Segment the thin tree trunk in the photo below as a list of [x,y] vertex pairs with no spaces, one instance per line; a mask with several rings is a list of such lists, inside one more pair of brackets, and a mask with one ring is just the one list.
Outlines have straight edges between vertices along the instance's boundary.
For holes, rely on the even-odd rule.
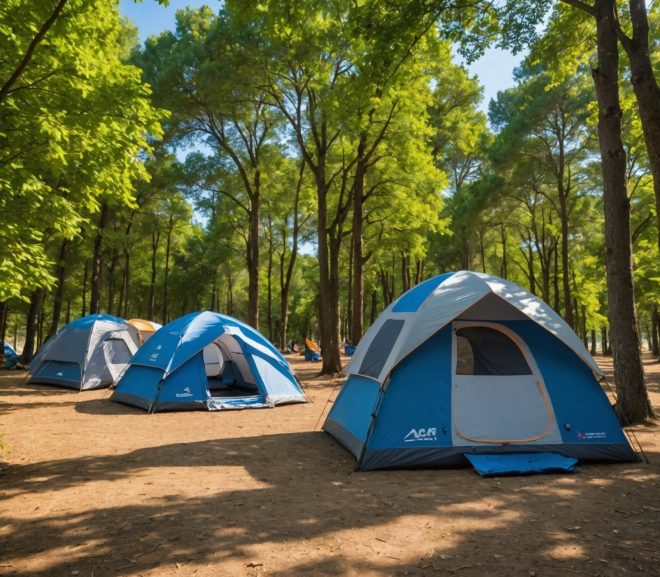
[[[330,263],[330,259],[338,258],[338,254],[330,247],[331,243],[328,238],[328,188],[325,172],[325,156],[318,159],[318,164],[315,176],[316,180],[318,206],[317,211],[317,227],[319,274],[319,305],[318,309],[319,319],[320,342],[322,358],[322,374],[333,374],[341,371],[341,365],[338,341],[338,302],[334,301],[338,293],[338,276],[334,266]],[[337,287],[332,283],[337,282]]]
[[130,298],[130,251],[127,247],[124,250],[124,281],[125,285],[124,292],[124,305],[123,314],[124,318],[128,318],[128,306]]
[[370,320],[370,324],[373,324],[375,322],[376,318],[378,299],[378,295],[377,290],[374,289],[371,294]]
[[83,276],[82,297],[81,315],[82,317],[86,316],[87,312],[86,304],[87,290],[88,275],[89,263],[85,259]]
[[[119,253],[117,249],[113,249],[110,264],[108,267],[108,279],[107,286],[108,284],[107,310],[108,314],[114,314],[115,288],[115,273],[119,257]],[[118,315],[120,312],[122,307],[118,306]]]
[[233,280],[231,268],[230,266],[227,266],[227,314],[231,316],[234,315],[234,308],[233,285]]
[[37,316],[42,295],[42,290],[36,290],[31,295],[30,302],[26,317],[26,333],[24,345],[21,357],[21,362],[28,363],[32,360],[35,350],[35,342],[37,326]]
[[42,292],[38,308],[37,317],[36,344],[35,351],[38,351],[44,339],[43,338],[45,318],[45,306],[46,296],[44,292]]
[[273,252],[274,248],[272,222],[272,218],[269,214],[268,219],[268,252],[267,275],[267,322],[269,339],[271,342],[275,342],[273,331],[272,297],[273,256]]
[[616,410],[623,423],[639,423],[654,415],[645,385],[634,297],[630,221],[630,203],[627,192],[626,171],[626,156],[621,136],[622,111],[620,107],[618,73],[619,59],[614,17],[616,10],[615,0],[596,0],[594,7],[596,20],[598,67],[592,71],[599,107],[598,132],[603,172],[606,253],[610,335],[614,359],[615,382],[618,396]]
[[70,241],[64,239],[61,243],[56,269],[56,274],[57,282],[55,292],[53,298],[53,307],[51,324],[46,339],[47,339],[54,335],[57,331],[60,320],[65,281],[66,270],[65,261],[67,251]]
[[163,286],[163,295],[162,318],[163,324],[169,322],[169,275],[171,246],[171,241],[174,224],[174,215],[172,211],[169,216],[166,243],[166,249],[165,264]]
[[597,353],[597,349],[596,330],[594,329],[593,328],[590,332],[591,345],[590,350],[591,355],[595,355]]
[[6,339],[6,331],[8,312],[8,305],[7,301],[2,301],[0,304],[0,342],[4,343]]
[[94,244],[94,248],[92,264],[90,314],[95,314],[99,312],[100,307],[102,258],[101,251],[104,233],[107,223],[109,210],[107,204],[103,202],[102,206],[97,233]]
[[364,156],[366,145],[366,136],[362,135],[358,148],[358,160],[353,185],[352,247],[352,288],[351,301],[351,316],[350,339],[353,344],[357,344],[362,337],[364,329],[363,323],[364,275],[363,249],[364,193],[364,182],[366,174],[366,162]]
[[554,303],[553,308],[558,314],[560,310],[560,302],[559,279],[559,275],[558,254],[559,252],[555,246],[554,257],[553,282],[554,298]]
[[29,65],[38,46],[59,17],[68,0],[59,0],[46,20],[41,26],[32,39],[18,65],[10,76],[3,84],[0,88],[0,104],[11,94],[13,87],[18,81]]
[[151,253],[151,270],[150,283],[147,314],[149,320],[154,320],[155,310],[155,291],[157,268],[157,253],[160,235],[160,231],[152,231],[151,240],[152,240],[151,245],[152,250]]
[[250,227],[248,239],[248,274],[249,278],[248,285],[248,324],[259,330],[259,233],[260,199],[260,171],[256,168],[252,193],[250,200],[251,204],[250,209]]
[[567,203],[567,192],[564,186],[564,164],[563,141],[560,138],[560,143],[558,185],[558,193],[560,209],[561,239],[561,257],[562,269],[561,273],[563,294],[564,310],[564,318],[569,325],[574,329],[578,328],[574,316],[572,304],[571,281],[569,273],[569,221]]
[[507,279],[508,277],[507,254],[507,237],[505,228],[504,223],[500,224],[501,239],[503,255],[502,256],[502,265],[501,274],[502,278]]
[[659,305],[655,304],[651,316],[651,346],[652,354],[656,357],[660,357],[660,314],[658,310],[658,306]]

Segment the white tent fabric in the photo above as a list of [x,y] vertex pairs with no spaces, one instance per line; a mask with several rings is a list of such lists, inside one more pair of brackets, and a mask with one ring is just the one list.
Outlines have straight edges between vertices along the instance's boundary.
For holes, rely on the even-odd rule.
[[547,304],[515,283],[487,274],[468,271],[459,271],[448,277],[438,277],[438,286],[430,291],[417,310],[410,312],[393,312],[397,304],[404,295],[392,303],[379,317],[366,333],[351,360],[343,372],[347,374],[361,374],[362,363],[374,339],[389,320],[398,320],[404,323],[377,376],[370,375],[382,384],[394,367],[429,338],[462,313],[489,295],[493,294],[513,306],[531,320],[535,322],[554,335],[573,351],[599,376],[603,373],[586,349],[584,345],[567,323]]

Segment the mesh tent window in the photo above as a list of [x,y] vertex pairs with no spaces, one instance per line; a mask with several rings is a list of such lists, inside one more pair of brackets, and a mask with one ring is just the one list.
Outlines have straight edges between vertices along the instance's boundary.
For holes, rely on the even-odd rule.
[[501,375],[508,376],[533,374],[521,350],[512,339],[502,332],[492,328],[475,326],[461,328],[456,331],[457,345],[456,375]]

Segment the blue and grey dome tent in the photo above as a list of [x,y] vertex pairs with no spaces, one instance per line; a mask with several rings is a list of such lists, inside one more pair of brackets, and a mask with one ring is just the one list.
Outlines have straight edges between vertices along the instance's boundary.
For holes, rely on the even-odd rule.
[[547,304],[516,284],[491,275],[464,271],[439,275],[417,285],[393,302],[367,331],[346,368],[347,379],[323,427],[357,457],[359,470],[405,467],[451,467],[466,464],[465,455],[551,452],[579,459],[613,461],[634,461],[638,458],[627,441],[609,401],[598,382],[604,375],[575,333]]
[[30,383],[49,384],[80,390],[87,390],[110,386],[126,367],[129,361],[138,348],[138,331],[121,318],[105,314],[93,314],[76,320],[64,326],[41,347],[30,364]]
[[151,412],[173,410],[204,409],[212,410],[266,407],[287,403],[306,402],[306,398],[285,359],[263,335],[240,321],[218,313],[205,311],[188,314],[165,325],[143,344],[118,383],[111,399],[142,408]]

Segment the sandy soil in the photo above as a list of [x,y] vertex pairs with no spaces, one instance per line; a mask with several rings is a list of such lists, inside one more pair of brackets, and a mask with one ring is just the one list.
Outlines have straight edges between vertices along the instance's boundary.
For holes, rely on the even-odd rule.
[[[340,575],[361,576],[459,576],[660,575],[660,429],[656,426],[634,428],[652,464],[582,465],[578,474],[482,479],[470,469],[354,473],[354,458],[320,429],[328,405],[338,392],[338,380],[314,378],[318,366],[294,358],[293,363],[313,403],[266,410],[210,413],[200,412],[151,415],[108,401],[108,391],[78,393],[41,386],[25,386],[22,373],[0,372],[0,429],[4,434],[4,469],[0,474],[0,575],[114,577],[121,576],[168,577]],[[660,411],[660,364],[646,364],[654,405]]]

